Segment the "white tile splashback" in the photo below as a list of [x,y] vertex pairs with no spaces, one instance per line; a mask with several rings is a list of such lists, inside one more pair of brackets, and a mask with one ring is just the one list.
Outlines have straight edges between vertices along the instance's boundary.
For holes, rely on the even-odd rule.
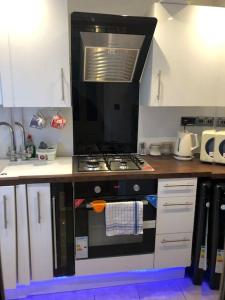
[[[171,107],[167,108],[163,107],[152,107],[140,106],[139,117],[139,122],[138,141],[145,141],[148,145],[154,142],[171,141],[175,141],[177,131],[181,129],[180,124],[180,120],[181,116],[225,116],[225,108],[195,107]],[[57,156],[70,156],[73,152],[73,140],[72,117],[72,108],[62,108],[58,109],[68,121],[66,126],[63,130],[53,129],[48,124],[47,128],[41,130],[35,129],[29,127],[30,120],[33,114],[40,110],[37,108],[24,108],[22,113],[22,109],[18,108],[13,108],[12,121],[20,121],[24,120],[25,130],[26,128],[26,135],[28,132],[32,134],[35,144],[38,145],[43,140],[49,143],[58,144],[58,149]],[[10,136],[7,128],[0,126],[0,158],[5,158],[6,156],[7,149],[10,143]],[[11,122],[11,116],[10,109],[6,108],[0,108],[0,121],[4,121]],[[58,110],[50,108],[41,110],[45,115],[52,116]],[[201,131],[205,129],[204,127],[191,127],[190,130],[196,133],[201,133]],[[20,133],[17,129],[16,132],[17,148],[21,143],[21,138]]]

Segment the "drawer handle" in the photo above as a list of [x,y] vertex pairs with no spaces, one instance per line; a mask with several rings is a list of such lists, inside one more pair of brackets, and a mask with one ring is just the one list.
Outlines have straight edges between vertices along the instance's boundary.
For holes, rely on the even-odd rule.
[[178,187],[193,187],[196,185],[192,184],[184,184],[182,185],[164,185],[164,188]]
[[184,238],[184,239],[170,240],[163,239],[161,242],[163,244],[169,243],[182,242],[188,242],[191,240],[189,239]]
[[3,203],[4,209],[3,207],[4,219],[4,228],[7,229],[8,222],[7,219],[7,198],[4,194],[3,197]]
[[185,202],[187,203],[164,203],[163,205],[164,207],[179,206],[191,206],[194,204],[190,202]]

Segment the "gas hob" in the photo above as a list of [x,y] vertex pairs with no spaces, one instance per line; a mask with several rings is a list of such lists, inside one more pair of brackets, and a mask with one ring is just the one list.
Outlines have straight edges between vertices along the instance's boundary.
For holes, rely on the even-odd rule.
[[141,157],[137,154],[98,154],[96,155],[79,155],[73,156],[73,168],[74,172],[96,172],[100,171],[104,172],[121,171],[154,171],[154,169]]

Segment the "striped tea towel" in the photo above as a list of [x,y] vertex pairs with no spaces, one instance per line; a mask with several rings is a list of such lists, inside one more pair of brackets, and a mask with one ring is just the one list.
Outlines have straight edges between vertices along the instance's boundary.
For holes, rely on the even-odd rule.
[[126,202],[114,202],[106,204],[105,213],[106,232],[106,236],[127,235],[134,235],[143,234],[143,201],[128,201]]

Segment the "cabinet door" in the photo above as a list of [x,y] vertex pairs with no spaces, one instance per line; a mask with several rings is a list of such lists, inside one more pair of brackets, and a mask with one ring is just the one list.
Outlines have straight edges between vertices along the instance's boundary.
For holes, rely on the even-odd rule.
[[29,284],[30,282],[30,256],[29,241],[28,218],[28,210],[26,192],[26,186],[24,185],[19,185],[17,186],[16,187],[16,202],[17,224],[17,251],[18,279],[18,283],[21,284]]
[[190,266],[191,262],[192,237],[192,233],[178,233],[180,234],[175,234],[157,235],[156,237],[155,252],[155,256],[154,267],[157,268],[183,267]]
[[12,87],[10,63],[9,45],[8,36],[8,29],[9,31],[8,23],[7,4],[6,6],[7,0],[0,0],[0,105],[7,107],[13,106],[13,100]]
[[1,256],[3,277],[4,289],[11,289],[16,288],[16,245],[16,239],[15,206],[15,188],[12,186],[7,186],[3,187],[0,187],[0,238]]
[[[217,43],[213,43],[213,39],[217,31],[216,27],[214,34],[211,29],[207,32],[204,27],[206,23],[205,20],[214,12],[216,8],[187,5],[186,6],[173,4],[155,4],[155,15],[158,20],[152,47],[152,61],[150,54],[146,64],[145,71],[143,75],[140,90],[141,103],[145,105],[158,106],[215,106],[219,91],[218,81],[219,77],[220,64],[219,51],[220,47]],[[214,23],[209,20],[209,24],[214,28]]]
[[10,20],[10,48],[12,63],[12,73],[15,101],[14,105],[18,107],[63,107],[70,106],[70,78],[69,55],[69,45],[67,0],[42,0],[38,1],[24,1],[20,2],[14,1],[14,8]]
[[174,233],[178,233],[193,232],[194,221],[195,203],[195,197],[158,197],[157,208],[157,219],[156,234]]
[[61,276],[74,275],[75,271],[74,238],[74,227],[73,204],[73,188],[72,183],[52,183],[51,186],[52,212],[53,226],[53,240],[54,272],[54,276]]
[[32,184],[27,186],[28,204],[29,216],[30,238],[31,264],[31,274],[32,280],[45,280],[53,278],[53,269],[52,246],[51,214],[50,193],[50,184]]

